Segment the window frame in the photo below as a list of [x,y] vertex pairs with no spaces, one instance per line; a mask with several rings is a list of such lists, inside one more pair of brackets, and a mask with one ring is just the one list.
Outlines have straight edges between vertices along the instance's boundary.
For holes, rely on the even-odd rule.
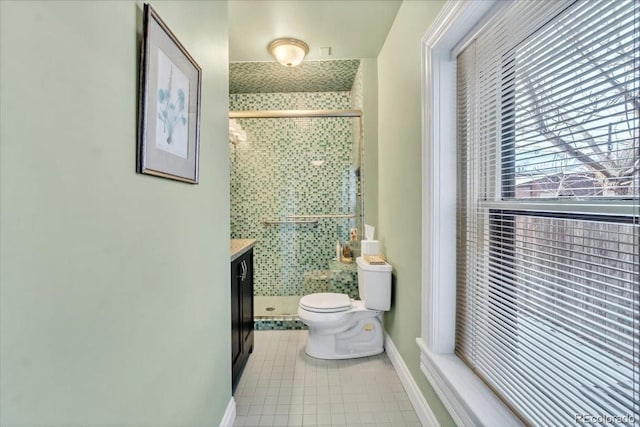
[[[456,276],[456,182],[457,178],[456,127],[456,56],[504,5],[499,1],[448,0],[422,41],[422,104],[423,108],[422,145],[422,186],[423,190],[422,241],[423,258],[422,269],[422,332],[416,341],[420,350],[420,368],[458,425],[476,425],[509,426],[523,424],[455,354]],[[584,203],[567,200],[497,200],[482,203],[495,212],[517,211],[526,214],[541,212],[543,216],[556,216],[574,215],[578,217],[598,215],[604,212],[622,222],[627,222],[623,218],[638,214],[638,207],[613,200],[595,200]],[[506,179],[500,167],[496,172],[499,180]],[[500,185],[499,195],[505,197]]]
[[461,426],[489,425],[494,426],[514,426],[523,424],[454,353],[455,341],[456,291],[456,169],[456,55],[502,6],[500,1],[448,0],[422,40],[422,115],[422,186],[424,190],[422,204],[422,247],[425,258],[422,264],[422,335],[416,339],[421,354],[420,368],[442,401],[454,421]]

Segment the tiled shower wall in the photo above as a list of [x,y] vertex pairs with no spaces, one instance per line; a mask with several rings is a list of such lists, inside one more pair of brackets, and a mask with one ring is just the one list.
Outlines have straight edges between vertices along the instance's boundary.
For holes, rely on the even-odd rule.
[[[255,238],[259,241],[254,250],[254,295],[300,295],[321,291],[336,291],[355,294],[355,266],[337,269],[331,261],[334,257],[337,240],[343,243],[349,238],[349,228],[362,226],[356,219],[320,219],[317,224],[293,224],[267,225],[264,220],[287,221],[289,215],[345,214],[360,212],[360,186],[355,146],[359,144],[359,135],[354,133],[356,118],[287,118],[283,119],[237,119],[247,134],[247,141],[231,147],[231,238]],[[351,108],[350,92],[321,92],[317,93],[284,93],[230,94],[230,107],[231,111],[252,110],[330,110]]]

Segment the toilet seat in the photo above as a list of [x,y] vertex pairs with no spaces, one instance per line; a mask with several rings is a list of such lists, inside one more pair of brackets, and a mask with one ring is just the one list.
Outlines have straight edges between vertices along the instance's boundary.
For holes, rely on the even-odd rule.
[[352,308],[351,300],[348,295],[337,293],[317,293],[304,296],[300,299],[299,305],[304,309],[311,312],[320,313],[335,313],[347,311]]

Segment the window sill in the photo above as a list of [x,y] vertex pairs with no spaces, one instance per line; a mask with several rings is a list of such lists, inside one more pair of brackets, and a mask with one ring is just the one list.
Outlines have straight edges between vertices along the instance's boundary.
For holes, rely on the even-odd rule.
[[417,338],[417,343],[421,353],[420,368],[442,401],[457,425],[464,426],[519,426],[523,424],[465,364],[454,354],[440,354],[430,351],[423,339]]

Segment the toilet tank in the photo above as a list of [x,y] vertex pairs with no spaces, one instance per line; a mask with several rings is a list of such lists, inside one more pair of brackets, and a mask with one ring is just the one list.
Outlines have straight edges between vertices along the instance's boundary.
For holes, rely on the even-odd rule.
[[391,278],[392,266],[387,263],[380,265],[368,264],[361,256],[356,259],[357,264],[358,284],[359,296],[366,308],[374,310],[388,311],[390,309],[391,297]]

